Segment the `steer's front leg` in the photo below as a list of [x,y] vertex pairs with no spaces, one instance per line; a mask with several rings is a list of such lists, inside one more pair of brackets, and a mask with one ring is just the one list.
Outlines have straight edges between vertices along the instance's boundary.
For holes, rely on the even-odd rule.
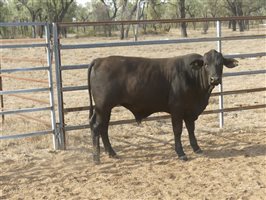
[[202,151],[199,146],[197,142],[197,140],[195,136],[194,129],[195,131],[195,121],[190,119],[186,119],[184,120],[188,131],[189,135],[190,144],[194,152],[199,154],[203,152]]
[[175,144],[175,150],[179,157],[179,159],[184,161],[188,160],[188,159],[183,150],[182,144],[181,141],[182,130],[183,122],[182,118],[178,116],[172,115],[171,117],[172,121],[172,125],[174,134]]

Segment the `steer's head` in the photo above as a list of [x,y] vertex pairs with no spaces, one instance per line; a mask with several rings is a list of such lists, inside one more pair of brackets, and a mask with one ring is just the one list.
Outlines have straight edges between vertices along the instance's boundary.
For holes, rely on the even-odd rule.
[[198,69],[202,67],[204,67],[208,75],[208,82],[209,84],[214,86],[220,84],[221,82],[223,70],[223,65],[224,65],[229,68],[233,68],[237,66],[238,65],[238,61],[234,59],[230,58],[224,58],[223,55],[215,50],[210,50],[209,52],[205,53],[202,59],[198,59],[193,61],[191,64],[194,69]]

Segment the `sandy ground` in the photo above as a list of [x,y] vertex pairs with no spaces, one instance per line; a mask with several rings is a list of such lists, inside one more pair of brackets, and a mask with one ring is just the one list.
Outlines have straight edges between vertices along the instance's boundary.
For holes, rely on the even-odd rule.
[[[225,113],[225,125],[224,129],[219,129],[217,114],[202,115],[196,123],[196,136],[204,152],[202,156],[195,155],[189,145],[188,136],[185,128],[182,138],[184,149],[190,159],[187,163],[179,161],[174,151],[174,142],[170,120],[161,120],[149,122],[144,122],[140,125],[134,124],[111,126],[109,130],[111,142],[120,159],[112,159],[103,153],[101,155],[102,164],[95,166],[91,161],[91,153],[90,134],[89,130],[72,131],[67,133],[67,151],[55,151],[52,147],[52,139],[51,135],[15,140],[0,140],[0,199],[115,199],[119,200],[130,199],[176,199],[180,200],[193,199],[225,199],[232,200],[236,199],[251,200],[266,199],[266,109],[260,109],[254,110]],[[72,50],[62,51],[62,63],[66,65],[89,63],[93,58],[111,55],[125,55],[155,57],[169,57],[194,52],[203,53],[212,48],[216,48],[216,43],[203,43],[151,46]],[[20,115],[6,116],[5,124],[1,128],[1,134],[6,135],[14,133],[42,130],[49,128],[49,112],[44,112],[37,114],[24,114],[32,117],[31,121]],[[25,59],[19,62],[1,59],[2,68],[9,68],[46,65],[40,60],[45,59],[44,48],[39,50],[24,49],[5,50],[1,52],[3,58],[13,57]],[[232,77],[224,78],[224,91],[249,88],[265,87],[266,81],[265,75]],[[265,52],[265,40],[249,40],[247,41],[234,41],[223,42],[223,51],[227,54],[234,53]],[[225,107],[231,107],[264,104],[266,97],[265,91],[245,94],[224,96]],[[226,72],[266,69],[266,57],[252,59],[239,59],[239,67],[231,70],[225,69]],[[25,101],[13,96],[5,95],[5,109],[13,109],[44,106],[46,102],[38,103],[29,100]],[[63,72],[64,86],[86,85],[86,70]],[[65,107],[82,106],[88,105],[88,95],[86,91],[65,93]],[[13,89],[47,87],[46,83],[32,83],[4,78],[4,90]],[[66,116],[66,125],[74,125],[88,123],[88,112],[69,113]],[[83,38],[75,39],[71,38],[62,40],[63,43],[83,43],[113,41],[117,38]],[[130,119],[133,115],[121,108],[115,108],[112,113],[112,120]],[[11,74],[21,77],[45,80],[47,74],[39,72]],[[176,32],[167,35],[146,36],[139,39],[175,38]],[[29,94],[24,96],[47,100],[49,96],[46,92],[33,95]],[[212,97],[207,110],[218,108],[218,98]],[[256,29],[243,34],[262,34],[261,30]],[[25,60],[36,58],[40,59],[39,63]],[[47,122],[45,124],[37,122],[33,118]],[[201,36],[200,31],[190,34]],[[224,34],[232,35],[231,31]],[[210,36],[215,35],[210,30]]]

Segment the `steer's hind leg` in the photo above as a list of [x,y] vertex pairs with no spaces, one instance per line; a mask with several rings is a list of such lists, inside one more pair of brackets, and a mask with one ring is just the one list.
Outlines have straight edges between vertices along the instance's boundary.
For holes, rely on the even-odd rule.
[[193,120],[187,119],[183,120],[185,121],[185,124],[187,128],[189,136],[190,144],[192,148],[195,153],[202,153],[202,151],[198,145],[197,140],[194,133],[195,127],[195,121]]
[[103,144],[105,149],[105,152],[108,153],[110,157],[116,157],[116,153],[113,149],[110,142],[108,132],[109,121],[110,119],[111,110],[107,112],[106,111],[104,116],[102,116],[102,127],[100,132],[102,139]]
[[91,136],[92,140],[92,144],[93,148],[92,151],[93,161],[97,164],[101,163],[100,162],[100,151],[99,138],[100,134],[99,129],[99,125],[97,121],[96,120],[97,116],[95,112],[94,113],[90,120]]
[[93,153],[93,159],[95,163],[99,163],[100,161],[100,151],[99,138],[101,135],[105,150],[109,155],[109,156],[114,157],[116,156],[116,154],[111,145],[108,134],[108,127],[110,118],[111,110],[112,109],[105,109],[102,111],[98,110],[100,109],[95,109],[95,111],[90,121],[92,135]]

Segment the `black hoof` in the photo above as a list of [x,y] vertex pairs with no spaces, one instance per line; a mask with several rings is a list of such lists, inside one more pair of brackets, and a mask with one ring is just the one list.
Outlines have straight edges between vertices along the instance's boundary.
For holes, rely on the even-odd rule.
[[109,153],[109,158],[119,159],[117,158],[119,158],[117,154],[115,153]]
[[107,152],[110,158],[117,158],[117,155],[115,151],[113,150]]
[[93,155],[93,161],[95,165],[99,165],[100,163],[100,159],[98,155]]
[[109,155],[109,158],[115,159],[119,159],[119,156],[117,155]]
[[200,149],[198,149],[194,151],[196,154],[202,154],[204,152]]
[[179,156],[179,160],[184,161],[188,161],[188,159],[186,155],[182,156]]

